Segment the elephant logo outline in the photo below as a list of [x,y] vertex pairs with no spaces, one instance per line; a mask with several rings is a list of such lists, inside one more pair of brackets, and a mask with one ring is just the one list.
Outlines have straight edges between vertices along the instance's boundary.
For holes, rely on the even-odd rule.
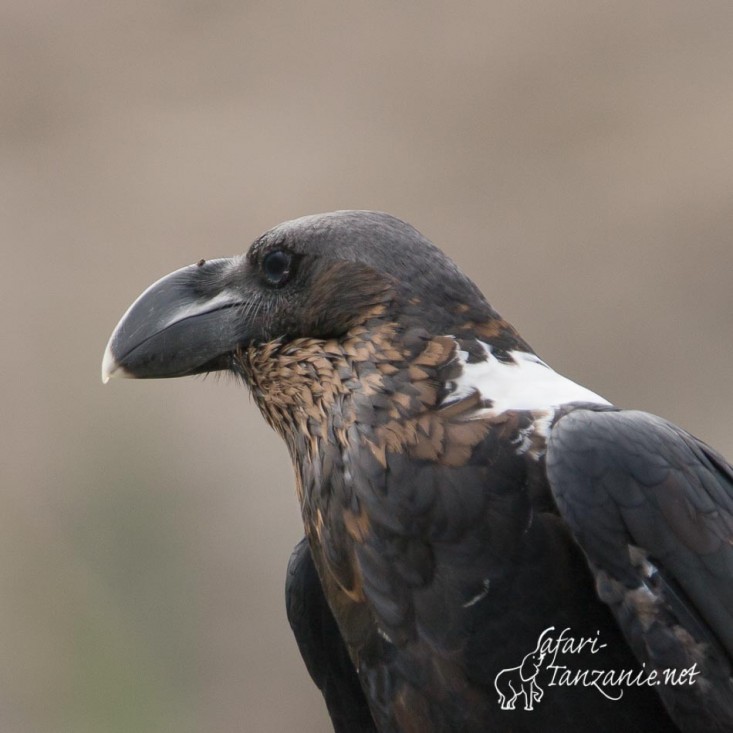
[[543,637],[548,633],[554,630],[554,627],[547,627],[539,637],[535,649],[524,656],[523,660],[518,666],[501,670],[495,677],[494,684],[502,710],[515,710],[517,700],[520,696],[524,696],[524,710],[532,712],[535,703],[539,703],[545,693],[536,681],[547,652],[542,648]]

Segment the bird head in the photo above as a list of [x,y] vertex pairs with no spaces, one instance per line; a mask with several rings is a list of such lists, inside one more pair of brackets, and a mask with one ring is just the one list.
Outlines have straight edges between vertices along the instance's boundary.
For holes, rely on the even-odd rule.
[[342,211],[310,216],[283,223],[257,238],[245,255],[198,262],[167,275],[145,290],[123,316],[109,340],[103,363],[102,376],[105,382],[112,376],[143,378],[175,377],[220,370],[242,373],[247,355],[281,352],[283,348],[342,339],[356,329],[390,325],[395,340],[408,330],[422,329],[428,335],[450,334],[470,336],[472,331],[499,349],[528,348],[512,328],[492,310],[474,283],[444,254],[411,226],[382,212]]

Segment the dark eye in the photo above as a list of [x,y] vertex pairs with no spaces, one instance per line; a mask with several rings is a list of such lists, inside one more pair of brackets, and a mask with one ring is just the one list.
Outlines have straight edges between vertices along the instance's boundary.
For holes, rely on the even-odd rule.
[[262,267],[265,277],[270,284],[275,285],[282,285],[287,281],[291,273],[291,263],[292,259],[290,254],[281,250],[277,250],[267,254],[262,261]]

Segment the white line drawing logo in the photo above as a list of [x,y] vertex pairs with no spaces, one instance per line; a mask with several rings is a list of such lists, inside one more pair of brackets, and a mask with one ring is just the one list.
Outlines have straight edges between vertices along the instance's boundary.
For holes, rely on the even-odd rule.
[[499,697],[499,701],[502,710],[514,710],[517,699],[520,695],[524,695],[524,710],[533,711],[535,702],[539,703],[544,694],[536,679],[546,654],[542,646],[543,637],[549,632],[554,630],[554,627],[549,627],[539,636],[535,650],[527,654],[523,659],[520,665],[500,671],[495,677],[494,685]]
[[[501,710],[515,710],[518,698],[523,697],[523,709],[530,712],[542,699],[546,691],[538,683],[539,674],[544,687],[591,687],[608,700],[617,701],[622,698],[625,686],[694,685],[699,672],[696,663],[687,668],[647,668],[643,661],[638,669],[615,670],[593,664],[594,655],[599,654],[607,645],[600,642],[599,631],[592,637],[572,637],[570,627],[564,629],[554,637],[550,634],[555,630],[554,626],[543,630],[539,636],[534,650],[526,654],[518,666],[501,670],[495,677],[494,684]],[[558,656],[563,662],[568,657],[582,666],[578,667],[558,662]],[[591,663],[591,668],[586,668],[584,663]]]

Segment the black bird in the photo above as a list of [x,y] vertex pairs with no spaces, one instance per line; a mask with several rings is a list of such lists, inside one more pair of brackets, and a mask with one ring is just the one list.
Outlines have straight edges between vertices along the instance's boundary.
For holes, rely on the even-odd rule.
[[115,329],[104,357],[103,377],[174,377],[226,369],[242,377],[267,421],[286,441],[293,461],[306,538],[292,555],[287,580],[287,612],[308,669],[323,693],[336,731],[475,732],[494,731],[733,731],[733,468],[713,449],[667,421],[642,412],[622,410],[550,369],[453,262],[412,227],[382,212],[345,211],[302,218],[279,225],[256,240],[245,256],[199,262],[166,276],[140,295]]

